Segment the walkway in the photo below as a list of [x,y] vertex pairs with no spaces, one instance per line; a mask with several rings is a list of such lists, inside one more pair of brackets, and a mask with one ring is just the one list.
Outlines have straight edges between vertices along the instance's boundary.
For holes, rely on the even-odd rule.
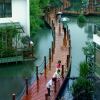
[[57,84],[56,93],[54,90],[54,84],[52,87],[51,92],[51,96],[46,99],[45,95],[47,92],[46,85],[49,80],[53,78],[52,77],[54,74],[56,70],[56,67],[55,66],[59,59],[60,61],[61,59],[61,64],[64,65],[64,71],[63,69],[64,77],[67,75],[68,68],[67,70],[68,67],[67,64],[68,66],[67,61],[68,61],[67,58],[68,58],[67,55],[69,55],[69,40],[67,36],[65,35],[64,34],[63,30],[62,25],[55,21],[55,16],[54,14],[50,14],[49,17],[49,21],[47,21],[51,23],[52,21],[53,20],[55,28],[55,48],[54,52],[55,51],[53,55],[53,61],[51,63],[51,71],[49,68],[49,63],[46,68],[47,68],[46,71],[46,78],[44,72],[43,74],[39,76],[39,80],[34,82],[32,85],[32,86],[29,87],[29,91],[28,95],[25,95],[25,93],[21,100],[55,100],[55,98],[61,86],[63,81],[64,81],[64,78],[61,77],[61,79],[60,77],[58,81],[57,79]]

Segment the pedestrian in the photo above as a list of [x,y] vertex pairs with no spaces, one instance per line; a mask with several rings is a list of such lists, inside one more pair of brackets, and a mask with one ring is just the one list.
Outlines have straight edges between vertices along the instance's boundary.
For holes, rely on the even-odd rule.
[[54,73],[53,78],[57,78],[57,79],[61,77],[61,73],[59,69]]
[[56,70],[60,70],[61,72],[61,60],[58,60],[58,63],[56,65]]
[[48,81],[46,85],[48,93],[48,96],[50,96],[50,90],[52,89],[50,89],[52,85],[53,81],[52,83],[52,79]]
[[64,33],[66,33],[66,29],[64,25],[63,24],[63,29]]

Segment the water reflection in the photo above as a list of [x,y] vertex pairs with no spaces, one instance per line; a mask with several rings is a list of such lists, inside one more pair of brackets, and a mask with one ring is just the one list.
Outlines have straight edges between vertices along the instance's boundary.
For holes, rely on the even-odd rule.
[[88,23],[85,27],[85,33],[87,33],[87,38],[89,39],[93,39],[94,26],[94,24]]
[[43,61],[44,56],[48,56],[49,51],[48,49],[50,48],[52,39],[52,33],[50,29],[46,28],[40,31],[34,36],[33,35],[32,40],[36,42],[36,45],[34,49],[34,55],[35,55],[37,59],[34,63],[34,61],[21,63],[15,64],[16,63],[12,64],[6,64],[0,65],[0,92],[1,90],[0,95],[0,100],[11,100],[12,96],[12,94],[13,92],[17,94],[21,94],[19,93],[22,92],[23,89],[25,84],[24,78],[27,76],[28,77],[32,76],[35,70],[35,66],[38,65],[40,65]]
[[66,47],[67,47],[67,40],[66,33],[64,33],[63,42],[63,46]]
[[77,22],[77,25],[81,28],[83,28],[86,24],[87,23],[83,23]]
[[[0,77],[5,77],[3,78],[8,77],[14,77],[18,76],[19,77],[23,77],[25,72],[26,74],[32,72],[33,70],[33,65],[32,67],[33,63],[34,62],[23,62],[25,63],[21,63],[15,64],[17,63],[11,64],[6,64],[0,65]],[[27,71],[27,69],[28,69],[28,70]]]
[[[14,78],[10,77],[12,78],[0,78],[0,100],[12,100],[12,93],[17,93],[18,95],[23,88],[24,84],[23,82],[23,79],[21,79],[17,77],[18,78]],[[20,84],[20,85],[19,86],[19,84]]]
[[[72,52],[72,63],[71,72],[70,76],[72,77],[75,76],[79,76],[79,66],[80,62],[85,60],[85,57],[83,53],[82,49],[85,45],[86,41],[92,40],[93,36],[93,32],[94,30],[93,28],[94,22],[98,22],[95,20],[98,20],[98,18],[96,19],[92,18],[92,21],[89,17],[88,23],[84,25],[81,26],[81,24],[80,26],[78,22],[77,24],[77,20],[76,18],[72,18],[71,16],[70,20],[71,18],[71,21],[68,26],[69,26],[70,30],[71,38],[72,42],[71,40],[72,49],[71,54]],[[70,91],[71,93],[71,89],[70,89],[73,82],[73,81],[70,80],[69,82],[70,83],[65,86],[65,90],[64,90],[62,95],[65,99],[72,100],[72,97]],[[100,19],[99,20],[100,22]]]

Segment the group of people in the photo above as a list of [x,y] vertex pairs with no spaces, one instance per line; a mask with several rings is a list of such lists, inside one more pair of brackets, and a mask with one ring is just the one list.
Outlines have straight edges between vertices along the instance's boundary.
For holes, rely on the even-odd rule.
[[53,79],[56,78],[60,78],[61,76],[61,68],[62,64],[61,66],[61,60],[58,60],[57,64],[56,65],[56,70],[52,78],[52,79],[49,80],[46,85],[48,93],[48,96],[50,96],[50,90],[53,84]]

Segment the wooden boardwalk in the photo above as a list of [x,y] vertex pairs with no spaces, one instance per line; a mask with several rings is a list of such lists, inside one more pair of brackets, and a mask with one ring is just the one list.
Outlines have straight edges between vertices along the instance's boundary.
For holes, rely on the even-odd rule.
[[[54,14],[50,14],[48,15],[49,17],[48,23],[51,25],[50,23],[53,21],[54,22],[55,30],[55,46],[54,50],[55,48],[54,52],[55,51],[53,55],[53,61],[51,61],[51,69],[50,71],[49,64],[48,64],[46,68],[47,68],[46,71],[46,76],[45,78],[45,73],[43,73],[43,74],[39,76],[39,80],[34,82],[29,88],[28,91],[29,91],[28,95],[24,94],[24,96],[20,99],[23,100],[55,100],[55,98],[60,89],[61,86],[67,73],[69,67],[68,66],[68,62],[69,64],[70,60],[68,60],[67,54],[68,56],[70,52],[68,51],[70,50],[69,47],[69,40],[70,40],[67,32],[65,36],[62,26],[62,24],[59,24],[57,21],[56,23],[55,16]],[[61,64],[64,65],[63,73],[61,77],[58,80],[57,78],[56,87],[56,91],[54,87],[56,86],[53,83],[51,90],[51,96],[48,96],[46,99],[47,90],[46,85],[49,80],[52,79],[53,76],[56,71],[56,67],[55,65],[57,64],[58,60],[61,60]]]
[[[67,14],[73,15],[77,15],[81,14],[81,11],[76,11],[64,10],[66,11],[62,11],[62,13]],[[100,15],[100,12],[92,11],[87,11],[89,10],[83,12],[84,15],[90,15],[88,14],[95,15]]]
[[[72,15],[78,15],[82,13],[83,12],[84,15],[100,15],[100,11],[96,11],[95,9],[97,8],[94,6],[87,8],[82,9],[84,10],[80,9],[79,10],[81,11],[77,11],[73,10],[74,11],[68,9],[72,7],[70,0],[62,0],[64,1],[60,0],[63,2],[63,6],[62,13]],[[89,0],[91,1],[93,0]],[[65,9],[67,10],[64,10]]]

